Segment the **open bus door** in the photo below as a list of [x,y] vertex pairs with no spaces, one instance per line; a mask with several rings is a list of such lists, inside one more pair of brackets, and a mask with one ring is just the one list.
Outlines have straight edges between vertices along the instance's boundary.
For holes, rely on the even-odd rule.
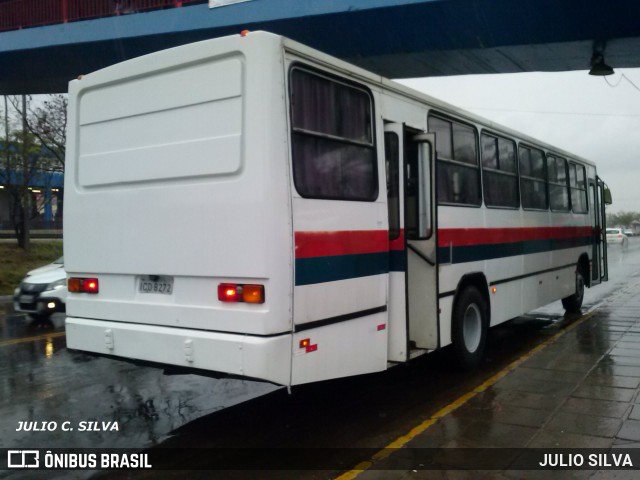
[[590,285],[592,286],[608,280],[607,248],[606,237],[606,227],[605,204],[611,204],[611,194],[601,178],[597,177],[589,180],[589,198],[591,205],[591,225],[593,234],[592,251],[592,263]]
[[438,347],[438,312],[436,250],[437,240],[435,193],[435,139],[433,134],[420,133],[397,123],[385,124],[385,144],[390,234],[389,319],[389,361],[405,361],[410,358]]
[[406,277],[410,351],[420,352],[436,349],[439,344],[438,288],[437,283],[437,210],[435,202],[435,133],[421,133],[416,135],[411,134],[405,135],[405,190],[404,194],[405,210],[405,233],[407,257],[407,270]]
[[602,281],[608,281],[608,260],[607,253],[606,230],[606,222],[605,205],[612,205],[612,200],[611,193],[607,185],[603,182],[601,178],[597,176],[598,188],[598,193],[600,200],[600,202],[598,206],[601,219],[601,236],[600,243],[602,246],[602,252],[600,260],[601,266],[600,277]]

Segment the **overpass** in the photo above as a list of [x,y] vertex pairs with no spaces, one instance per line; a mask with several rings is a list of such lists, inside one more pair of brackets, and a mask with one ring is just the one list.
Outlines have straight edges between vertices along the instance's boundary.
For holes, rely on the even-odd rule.
[[244,29],[269,31],[282,34],[388,77],[397,78],[483,73],[580,70],[589,68],[594,49],[604,53],[606,63],[615,68],[640,66],[640,2],[635,0],[434,0],[246,0],[217,8],[209,8],[208,3],[176,2],[182,7],[149,11],[127,15],[111,15],[100,18],[0,32],[0,94],[65,92],[70,79],[123,60],[176,45],[240,32]]

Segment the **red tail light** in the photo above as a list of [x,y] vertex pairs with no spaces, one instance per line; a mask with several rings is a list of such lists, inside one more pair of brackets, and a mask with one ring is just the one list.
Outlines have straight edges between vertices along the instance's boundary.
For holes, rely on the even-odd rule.
[[84,293],[95,294],[99,293],[99,280],[96,278],[82,278],[72,277],[68,279],[68,291],[74,293]]
[[223,283],[218,285],[218,299],[223,302],[238,302],[242,301],[242,291],[241,286],[234,284],[227,283]]
[[222,283],[218,285],[218,300],[222,302],[238,302],[260,304],[264,303],[265,299],[265,291],[263,285],[234,284],[232,283]]

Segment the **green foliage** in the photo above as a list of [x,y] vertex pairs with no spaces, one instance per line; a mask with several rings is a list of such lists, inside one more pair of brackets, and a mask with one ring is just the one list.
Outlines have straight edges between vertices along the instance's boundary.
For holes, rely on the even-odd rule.
[[54,261],[62,255],[62,241],[48,241],[44,242],[33,242],[29,251],[26,251],[12,242],[0,243],[0,295],[11,295],[16,287],[24,277],[28,271]]

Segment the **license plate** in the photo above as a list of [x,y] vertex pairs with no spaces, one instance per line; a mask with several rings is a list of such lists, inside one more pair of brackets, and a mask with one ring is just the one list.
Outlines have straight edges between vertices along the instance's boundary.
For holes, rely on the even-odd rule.
[[162,294],[171,295],[173,291],[173,277],[167,276],[157,276],[151,275],[149,276],[143,276],[139,278],[138,291],[145,294]]
[[31,303],[35,300],[35,296],[33,295],[20,295],[19,298],[19,303],[26,304]]

